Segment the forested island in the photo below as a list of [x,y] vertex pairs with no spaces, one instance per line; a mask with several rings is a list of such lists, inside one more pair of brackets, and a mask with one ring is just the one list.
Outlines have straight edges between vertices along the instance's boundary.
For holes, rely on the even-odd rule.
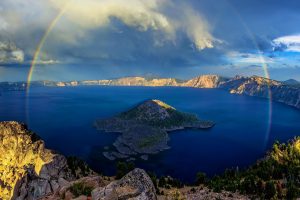
[[143,159],[147,159],[149,154],[155,154],[166,149],[170,148],[167,143],[169,139],[168,132],[187,128],[204,129],[210,128],[214,126],[214,122],[200,119],[195,115],[193,114],[181,112],[177,110],[173,107],[159,100],[147,100],[129,110],[121,113],[112,118],[96,120],[95,125],[98,130],[102,130],[106,132],[115,132],[122,133],[113,144],[117,151],[104,151],[103,153],[105,157],[111,160],[115,160],[117,158],[127,159],[127,161],[135,159],[134,156],[139,155]]

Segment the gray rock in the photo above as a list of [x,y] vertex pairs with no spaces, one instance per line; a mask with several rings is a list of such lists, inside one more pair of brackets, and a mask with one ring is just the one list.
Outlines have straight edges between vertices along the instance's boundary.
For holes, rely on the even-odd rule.
[[150,178],[144,170],[140,169],[135,169],[130,172],[121,179],[117,181],[112,182],[108,185],[104,187],[94,189],[92,192],[92,200],[116,200],[120,199],[143,200],[156,200],[157,198],[154,186]]
[[69,172],[66,159],[64,156],[57,154],[45,148],[44,142],[36,135],[27,129],[25,125],[17,122],[0,122],[0,183],[4,183],[4,187],[0,187],[0,199],[5,199],[30,200],[37,199],[55,192],[60,186],[62,179],[67,180],[73,179],[73,175]]
[[103,156],[112,161],[116,159],[116,157],[110,152],[103,152]]
[[147,155],[143,155],[139,157],[143,160],[148,160],[149,156]]

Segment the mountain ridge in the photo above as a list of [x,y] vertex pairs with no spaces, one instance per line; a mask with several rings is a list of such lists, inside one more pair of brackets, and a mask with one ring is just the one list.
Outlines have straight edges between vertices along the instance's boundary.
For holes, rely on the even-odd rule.
[[[233,94],[237,94],[267,98],[272,97],[272,100],[278,102],[300,109],[300,85],[291,84],[262,77],[256,76],[247,77],[245,76],[236,76],[232,78],[228,78],[217,75],[202,75],[191,79],[183,81],[173,78],[147,78],[138,76],[134,77],[126,77],[117,79],[74,81],[63,82],[47,81],[35,81],[31,83],[31,87],[64,87],[87,86],[95,85],[102,86],[135,86],[158,87],[180,87],[203,88],[207,88],[212,89],[217,88],[226,90]],[[26,90],[27,86],[27,82],[2,82],[0,85],[0,90]]]

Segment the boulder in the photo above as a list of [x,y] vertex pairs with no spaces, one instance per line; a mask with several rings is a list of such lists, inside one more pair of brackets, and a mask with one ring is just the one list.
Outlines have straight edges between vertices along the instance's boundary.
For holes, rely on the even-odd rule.
[[116,181],[112,182],[106,186],[97,188],[92,191],[92,200],[118,200],[122,199],[127,200],[125,199],[138,200],[157,200],[155,188],[150,178],[144,170],[137,168],[130,172],[121,179]]

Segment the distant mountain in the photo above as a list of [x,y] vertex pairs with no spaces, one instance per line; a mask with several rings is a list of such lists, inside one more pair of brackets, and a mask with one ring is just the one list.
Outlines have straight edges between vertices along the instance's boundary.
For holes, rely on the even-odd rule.
[[227,90],[233,94],[241,94],[250,96],[254,96],[266,98],[270,98],[274,101],[280,102],[300,109],[300,88],[284,84],[283,82],[273,80],[257,76],[247,77],[238,76],[223,83],[219,87]]
[[189,87],[204,88],[217,88],[225,82],[231,79],[223,77],[216,75],[202,75],[189,80],[181,84],[181,86]]
[[[168,86],[183,87],[206,88],[219,88],[227,90],[231,93],[237,94],[241,94],[266,98],[270,98],[270,94],[272,94],[272,100],[290,105],[300,109],[300,84],[295,80],[289,80],[282,82],[269,79],[263,77],[255,76],[250,77],[238,76],[232,78],[228,78],[216,75],[202,75],[189,80],[184,81],[173,78],[155,78],[133,77],[126,77],[117,79],[97,80],[75,81],[64,82],[44,81],[35,81],[31,83],[31,87],[51,87],[82,86],[91,85],[114,86],[146,86],[155,87]],[[27,82],[15,82],[17,83],[2,82],[0,85],[0,91],[7,90],[25,90],[27,86]]]
[[294,79],[289,79],[285,81],[283,81],[284,84],[289,85],[300,85],[300,82]]

